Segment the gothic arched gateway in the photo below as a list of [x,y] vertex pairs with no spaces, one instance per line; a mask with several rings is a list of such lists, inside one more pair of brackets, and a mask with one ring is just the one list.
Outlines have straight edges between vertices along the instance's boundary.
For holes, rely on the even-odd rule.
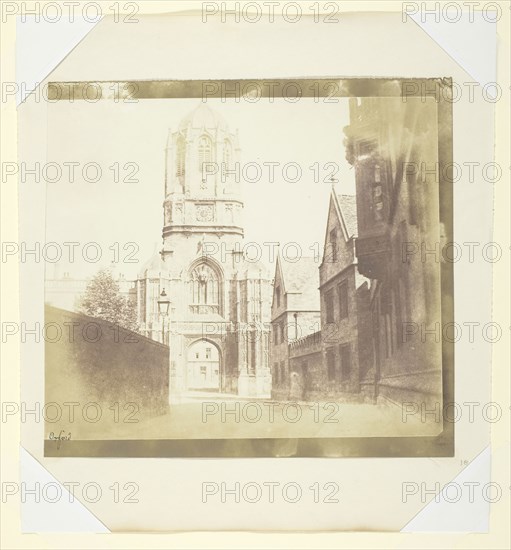
[[220,391],[221,387],[221,351],[213,341],[202,340],[196,340],[189,345],[187,351],[187,375],[186,384],[188,390],[197,390]]
[[[241,178],[235,176],[233,168],[241,160],[238,133],[230,131],[226,121],[208,105],[202,102],[184,118],[177,127],[169,131],[165,155],[165,177],[163,212],[162,249],[143,271],[137,285],[137,299],[140,320],[146,335],[159,340],[166,330],[169,334],[170,402],[177,400],[188,390],[216,391],[244,396],[270,397],[271,391],[271,377],[268,358],[271,287],[271,276],[263,263],[246,258],[243,251],[243,203]],[[172,303],[167,317],[159,316],[157,303],[163,288]]]

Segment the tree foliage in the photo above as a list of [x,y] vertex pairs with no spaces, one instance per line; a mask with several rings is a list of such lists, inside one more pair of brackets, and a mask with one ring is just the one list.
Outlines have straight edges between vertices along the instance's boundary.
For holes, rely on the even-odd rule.
[[110,269],[101,269],[89,282],[81,299],[79,308],[84,314],[102,319],[129,330],[138,331],[137,317],[135,304],[131,300],[120,293],[119,285],[113,277]]

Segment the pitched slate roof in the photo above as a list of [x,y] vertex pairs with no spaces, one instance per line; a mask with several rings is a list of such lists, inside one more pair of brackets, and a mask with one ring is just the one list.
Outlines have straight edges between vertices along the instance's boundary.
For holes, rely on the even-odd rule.
[[353,195],[349,195],[337,194],[336,196],[341,213],[345,223],[348,234],[348,238],[354,236],[356,237],[358,233],[357,230],[357,216],[356,197]]
[[292,299],[292,305],[288,303],[291,309],[300,309],[306,311],[319,311],[320,307],[319,282],[319,262],[317,257],[302,257],[297,261],[293,263],[282,258],[279,259],[286,293],[294,295]]

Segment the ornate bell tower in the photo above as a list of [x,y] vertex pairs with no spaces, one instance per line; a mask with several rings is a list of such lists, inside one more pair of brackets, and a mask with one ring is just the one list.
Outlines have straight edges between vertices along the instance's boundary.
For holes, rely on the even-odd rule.
[[[237,133],[231,133],[222,117],[202,102],[181,121],[176,131],[169,131],[165,155],[165,170],[163,244],[162,255],[152,262],[158,269],[158,280],[149,272],[147,301],[155,313],[159,295],[164,287],[171,304],[165,325],[168,332],[170,373],[170,402],[177,402],[185,392],[203,390],[247,396],[269,397],[271,393],[271,378],[268,361],[269,309],[271,279],[262,263],[249,261],[243,254],[243,207],[239,165],[240,151]],[[158,326],[155,314],[147,323]]]
[[240,186],[239,163],[240,152],[237,134],[230,133],[229,129],[223,118],[203,102],[182,120],[176,132],[169,131],[166,150],[165,190],[163,240],[163,260],[170,256],[176,256],[180,245],[181,237],[185,238],[188,246],[198,246],[201,240],[214,241],[217,237],[227,240],[227,245],[232,245],[243,237],[242,220],[243,203],[240,196]]

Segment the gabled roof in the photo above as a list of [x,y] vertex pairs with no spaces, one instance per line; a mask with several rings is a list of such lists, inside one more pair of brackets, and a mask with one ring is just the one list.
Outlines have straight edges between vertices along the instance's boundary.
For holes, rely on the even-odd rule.
[[327,248],[329,244],[329,230],[332,226],[332,221],[341,228],[342,236],[347,244],[351,238],[357,237],[358,231],[356,201],[356,196],[352,195],[338,194],[333,187],[330,194],[327,218],[325,226],[324,251],[322,266],[327,253],[330,249]]
[[356,197],[352,195],[335,194],[335,196],[341,217],[344,223],[348,239],[352,237],[356,237],[358,233],[357,228],[357,212]]
[[288,304],[288,309],[300,309],[306,311],[319,311],[320,307],[319,282],[319,263],[318,258],[312,257],[301,257],[295,262],[287,261],[281,258],[280,253],[277,261],[280,267],[285,293],[294,295],[292,305]]

